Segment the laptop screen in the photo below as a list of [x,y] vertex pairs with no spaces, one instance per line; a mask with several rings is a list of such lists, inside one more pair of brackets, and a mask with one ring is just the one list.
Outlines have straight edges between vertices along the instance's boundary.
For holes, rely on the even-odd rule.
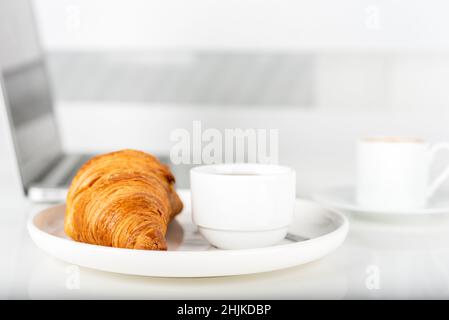
[[23,183],[25,187],[43,175],[58,158],[62,152],[56,123],[53,110],[52,99],[49,81],[46,72],[44,60],[40,58],[34,61],[25,63],[2,71],[4,94],[6,98],[6,106],[8,114]]

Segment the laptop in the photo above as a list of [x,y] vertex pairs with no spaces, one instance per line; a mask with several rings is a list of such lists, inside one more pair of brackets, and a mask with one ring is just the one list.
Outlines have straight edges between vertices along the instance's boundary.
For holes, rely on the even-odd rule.
[[1,70],[0,79],[8,121],[9,128],[13,140],[15,155],[20,174],[22,187],[25,193],[33,202],[56,202],[65,200],[69,183],[78,170],[93,155],[87,154],[67,154],[63,150],[54,111],[49,79],[47,75],[44,58],[39,56],[37,59],[16,66]]

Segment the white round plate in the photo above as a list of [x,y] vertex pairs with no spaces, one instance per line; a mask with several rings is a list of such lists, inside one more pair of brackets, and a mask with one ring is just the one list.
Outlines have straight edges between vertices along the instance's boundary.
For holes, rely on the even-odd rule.
[[170,224],[167,234],[168,251],[156,251],[125,249],[87,244],[73,241],[64,234],[63,225],[65,205],[60,205],[47,208],[29,219],[28,230],[31,237],[37,246],[49,254],[64,261],[85,267],[118,273],[146,276],[167,277],[202,277],[250,274],[276,270],[303,264],[320,258],[336,249],[344,240],[348,231],[348,220],[341,214],[321,207],[309,201],[297,200],[294,221],[289,230],[289,235],[279,244],[263,248],[235,250],[222,250],[212,247],[201,236],[191,221],[190,204],[190,192],[182,189],[179,193],[186,209]]
[[378,215],[388,215],[392,216],[405,215],[417,215],[438,214],[449,213],[449,197],[444,197],[437,194],[430,200],[428,205],[426,208],[402,211],[380,210],[362,207],[357,204],[355,200],[355,186],[346,185],[344,186],[338,186],[327,189],[313,196],[314,200],[327,207],[359,214]]

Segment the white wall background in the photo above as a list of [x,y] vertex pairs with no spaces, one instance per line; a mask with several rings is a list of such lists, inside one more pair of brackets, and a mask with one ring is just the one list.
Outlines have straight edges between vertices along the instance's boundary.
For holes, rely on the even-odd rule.
[[33,0],[34,5],[41,31],[41,39],[46,50],[51,51],[75,50],[79,51],[110,50],[131,51],[160,50],[216,49],[249,50],[285,50],[297,52],[310,52],[316,56],[317,73],[315,77],[317,106],[322,108],[387,110],[420,110],[430,113],[437,113],[449,106],[449,38],[446,34],[449,30],[449,2],[442,0],[321,0],[309,1],[287,0],[164,0]]
[[319,49],[401,49],[412,48],[421,50],[449,48],[447,13],[449,9],[449,3],[444,0],[318,0],[311,1],[299,0],[158,0],[33,0],[41,24],[44,46],[50,50],[71,49],[101,49],[152,48],[156,47],[195,48],[286,49],[314,50]]

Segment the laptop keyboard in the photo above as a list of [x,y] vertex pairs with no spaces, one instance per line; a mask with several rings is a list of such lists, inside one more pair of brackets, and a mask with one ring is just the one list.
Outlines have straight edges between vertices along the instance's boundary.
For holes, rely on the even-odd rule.
[[63,178],[60,180],[59,185],[62,186],[68,186],[71,182],[73,178],[76,174],[82,165],[90,159],[93,155],[82,155],[76,162]]

